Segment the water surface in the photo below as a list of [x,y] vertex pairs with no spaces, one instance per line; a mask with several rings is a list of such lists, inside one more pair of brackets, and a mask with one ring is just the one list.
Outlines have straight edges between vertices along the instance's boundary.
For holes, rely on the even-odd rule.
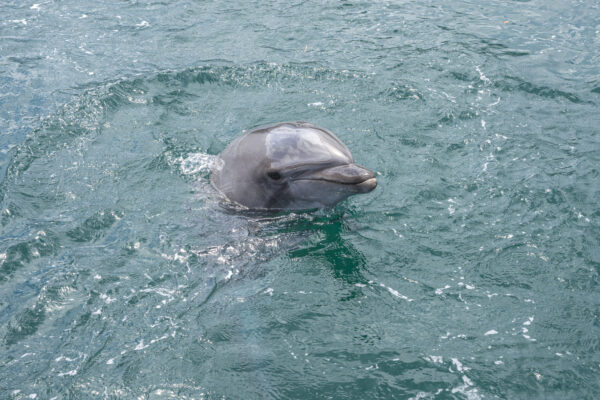
[[[10,1],[0,5],[0,398],[34,398],[379,399],[592,398],[600,391],[600,182],[600,69],[599,3],[595,1],[411,2],[348,2],[48,1],[38,3]],[[224,208],[208,181],[214,156],[239,135],[254,126],[286,120],[305,120],[327,127],[348,145],[358,163],[376,171],[380,186],[371,194],[352,197],[332,210],[274,215],[236,214]]]

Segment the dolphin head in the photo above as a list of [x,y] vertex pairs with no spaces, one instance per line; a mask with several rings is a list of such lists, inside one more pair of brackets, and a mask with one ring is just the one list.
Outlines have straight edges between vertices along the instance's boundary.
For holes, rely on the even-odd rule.
[[214,186],[218,189],[230,200],[252,209],[304,209],[330,207],[353,194],[370,192],[377,186],[377,180],[372,172],[354,163],[350,151],[334,134],[327,130],[304,122],[287,122],[256,129],[237,139],[224,150],[219,157],[211,177]]

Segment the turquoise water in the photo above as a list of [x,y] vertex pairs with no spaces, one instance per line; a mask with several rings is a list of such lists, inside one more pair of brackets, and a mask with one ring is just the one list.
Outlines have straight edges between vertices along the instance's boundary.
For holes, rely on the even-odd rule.
[[[600,135],[600,4],[596,1],[372,2],[37,1],[2,1],[0,15],[0,398],[388,399],[592,399],[600,392]],[[377,172],[379,187],[372,193],[348,199],[333,210],[275,215],[240,215],[224,209],[208,181],[214,156],[241,133],[256,126],[286,120],[307,120],[330,129],[351,148],[356,162]]]

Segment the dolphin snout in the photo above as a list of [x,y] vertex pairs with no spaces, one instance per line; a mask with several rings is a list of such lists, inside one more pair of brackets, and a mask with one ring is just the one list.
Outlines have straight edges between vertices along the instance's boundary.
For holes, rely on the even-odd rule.
[[373,172],[359,165],[352,163],[324,169],[317,172],[313,178],[314,179],[322,180],[334,183],[347,185],[352,187],[363,193],[369,192],[377,187],[377,180]]
[[357,184],[375,177],[373,173],[367,169],[356,164],[346,164],[344,165],[328,168],[320,171],[320,175],[326,180],[346,184]]

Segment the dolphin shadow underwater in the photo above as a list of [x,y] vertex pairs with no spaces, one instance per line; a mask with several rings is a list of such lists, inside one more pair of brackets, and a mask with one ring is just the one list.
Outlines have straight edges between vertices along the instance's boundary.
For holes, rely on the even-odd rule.
[[354,163],[352,156],[348,148],[330,131],[312,124],[298,121],[299,122],[285,122],[257,128],[234,140],[216,159],[211,174],[211,183],[229,202],[246,210],[305,210],[319,208],[329,208],[352,195],[371,192],[377,185],[377,180],[371,171]]
[[364,276],[368,264],[367,257],[353,243],[348,234],[356,228],[352,221],[347,221],[348,211],[343,209],[313,212],[285,213],[270,215],[255,213],[219,213],[223,235],[234,226],[235,234],[218,244],[188,249],[193,256],[194,269],[203,271],[198,293],[203,300],[198,304],[203,304],[224,287],[232,285],[245,285],[245,281],[259,279],[272,272],[271,260],[281,257],[295,263],[301,260],[308,261],[308,265],[321,265],[325,274],[328,269],[332,276],[350,288],[350,296],[362,291],[356,284],[368,284],[370,279]]

